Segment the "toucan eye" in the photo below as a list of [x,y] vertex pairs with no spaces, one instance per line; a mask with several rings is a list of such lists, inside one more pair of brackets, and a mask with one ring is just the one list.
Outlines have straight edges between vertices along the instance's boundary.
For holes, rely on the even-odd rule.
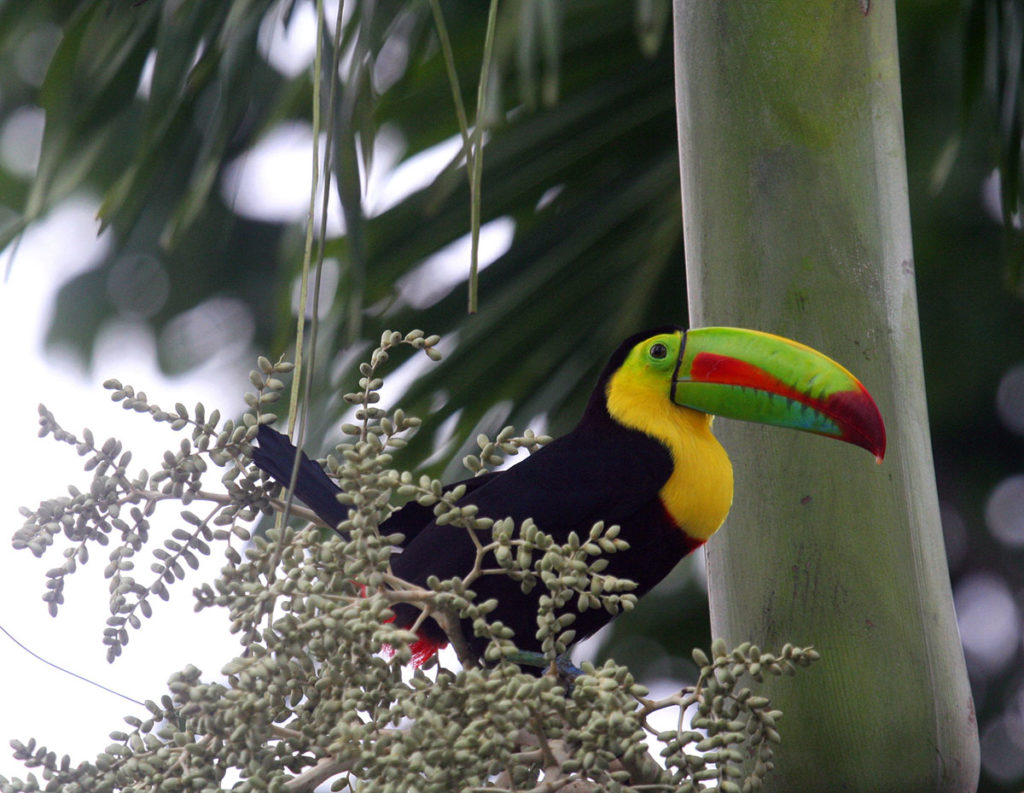
[[655,359],[663,359],[667,357],[668,353],[667,347],[662,343],[657,343],[652,345],[649,351],[650,356]]

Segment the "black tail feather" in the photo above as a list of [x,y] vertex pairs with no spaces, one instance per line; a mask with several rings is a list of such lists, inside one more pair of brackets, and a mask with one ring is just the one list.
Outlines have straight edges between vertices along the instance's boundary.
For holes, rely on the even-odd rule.
[[[348,508],[337,501],[337,494],[341,491],[335,482],[329,478],[321,466],[302,453],[299,471],[294,491],[296,497],[309,507],[326,524],[334,528],[347,518]],[[290,482],[296,449],[287,436],[266,425],[260,425],[257,436],[258,446],[253,447],[253,462],[285,488]],[[421,505],[413,500],[391,514],[379,527],[383,535],[399,533],[404,536],[403,547],[413,540],[425,528],[432,524],[434,517],[433,508]],[[499,470],[444,486],[445,493],[458,485],[466,485],[468,495],[502,474]]]
[[[334,481],[330,479],[321,467],[303,452],[294,491],[296,497],[304,503],[325,523],[335,529],[347,516],[347,508],[338,502],[337,496],[341,491]],[[253,446],[253,462],[286,489],[290,483],[296,448],[285,435],[264,424],[259,426],[257,438],[259,446]]]

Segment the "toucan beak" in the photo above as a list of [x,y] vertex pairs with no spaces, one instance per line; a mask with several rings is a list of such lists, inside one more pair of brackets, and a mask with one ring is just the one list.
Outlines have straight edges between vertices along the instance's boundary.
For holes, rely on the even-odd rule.
[[763,332],[727,327],[710,327],[686,330],[673,382],[671,398],[677,404],[719,416],[781,426],[828,436],[857,445],[873,453],[880,463],[885,454],[886,438],[883,420],[874,400],[860,381],[841,365],[814,349],[788,339]]

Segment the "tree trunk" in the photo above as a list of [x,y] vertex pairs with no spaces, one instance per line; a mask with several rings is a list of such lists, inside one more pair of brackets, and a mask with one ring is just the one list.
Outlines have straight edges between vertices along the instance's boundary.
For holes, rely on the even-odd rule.
[[888,426],[889,454],[879,467],[858,448],[819,437],[720,420],[716,427],[736,466],[736,500],[726,526],[707,546],[712,632],[732,646],[748,640],[770,650],[786,642],[816,645],[823,659],[805,675],[770,684],[769,694],[785,714],[771,791],[902,791],[974,791],[979,764],[976,726],[948,580],[933,472],[924,391],[909,220],[894,10],[891,2],[815,0],[674,0],[677,98],[691,324],[738,325],[779,333],[816,347],[849,367],[874,394]]

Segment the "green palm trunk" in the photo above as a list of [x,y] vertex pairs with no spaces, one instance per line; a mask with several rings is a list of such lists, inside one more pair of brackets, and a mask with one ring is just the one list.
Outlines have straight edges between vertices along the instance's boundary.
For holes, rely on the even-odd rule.
[[740,325],[775,332],[809,344],[849,366],[875,395],[888,427],[890,451],[880,467],[861,451],[814,437],[721,421],[718,433],[735,461],[737,498],[726,527],[707,547],[713,632],[732,646],[748,640],[770,649],[788,641],[816,645],[824,658],[809,674],[769,686],[784,715],[784,740],[769,787],[773,791],[973,791],[978,775],[977,733],[948,581],[933,473],[923,382],[907,195],[894,10],[890,2],[781,0],[772,3],[675,0],[676,76],[691,324]]

